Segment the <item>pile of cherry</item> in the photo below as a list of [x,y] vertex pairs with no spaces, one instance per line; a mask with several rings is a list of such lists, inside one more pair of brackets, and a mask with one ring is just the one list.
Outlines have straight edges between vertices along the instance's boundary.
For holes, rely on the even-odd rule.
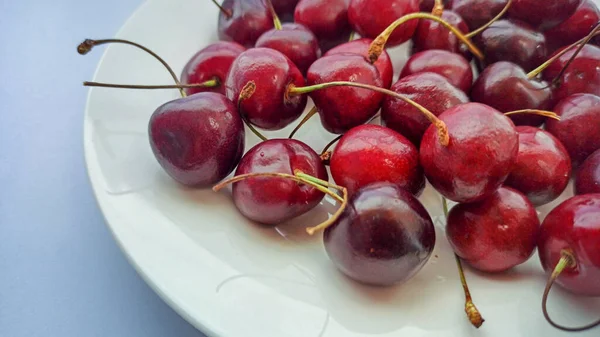
[[[573,331],[591,328],[600,322],[572,329],[553,323],[546,311],[546,301],[553,282],[575,293],[600,297],[600,49],[596,31],[600,11],[591,0],[354,0],[225,0],[219,7],[218,33],[221,40],[199,51],[184,68],[180,81],[164,61],[145,47],[123,40],[86,40],[78,49],[85,54],[95,45],[114,42],[131,44],[152,54],[170,70],[176,85],[132,86],[86,82],[91,86],[139,88],[180,88],[183,97],[159,106],[149,121],[150,144],[158,162],[175,181],[188,186],[219,189],[231,185],[234,204],[245,217],[262,224],[276,226],[311,210],[327,195],[340,202],[339,210],[324,223],[307,229],[310,235],[322,229],[326,252],[341,272],[362,283],[387,286],[408,280],[422,268],[431,255],[436,239],[432,219],[418,198],[427,181],[442,195],[447,217],[446,237],[460,260],[483,272],[503,272],[527,261],[537,247],[543,268],[551,274],[543,298],[544,315],[557,328]],[[280,130],[298,119],[304,111],[310,96],[315,106],[298,126],[317,113],[325,130],[340,136],[320,153],[294,138],[267,140],[258,130]],[[411,54],[395,83],[392,61],[385,48],[412,42]],[[573,175],[576,195],[557,206],[541,223],[534,208],[551,202],[564,191]],[[466,312],[477,327],[483,323],[464,282],[467,298]],[[264,140],[245,153],[245,125]],[[448,213],[446,199],[458,202]],[[383,125],[372,124],[379,115]],[[329,182],[328,164],[334,183]],[[353,31],[362,37],[353,40]],[[225,180],[236,169],[235,176]]]

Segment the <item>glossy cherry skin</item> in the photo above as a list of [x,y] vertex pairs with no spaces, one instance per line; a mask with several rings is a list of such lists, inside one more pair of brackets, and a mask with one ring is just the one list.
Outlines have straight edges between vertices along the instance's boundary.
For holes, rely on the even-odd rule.
[[508,0],[453,0],[451,3],[451,9],[462,17],[467,24],[470,30],[474,30],[482,26],[492,20],[496,15],[500,13],[505,6]]
[[296,23],[302,24],[310,29],[319,39],[321,50],[325,52],[335,46],[348,40],[352,29],[348,20],[348,8],[350,0],[300,0],[295,9],[294,19]]
[[575,176],[574,187],[574,191],[576,195],[585,194],[600,193],[600,150],[597,150],[593,153],[583,162]]
[[481,49],[485,56],[485,64],[488,65],[501,61],[508,61],[516,64],[520,66],[526,71],[530,71],[534,69],[545,61],[547,57],[547,49],[545,37],[542,33],[536,31],[529,25],[523,22],[512,20],[500,20],[495,22],[488,28],[474,38],[474,40]]
[[[360,55],[367,58],[369,48],[373,40],[366,38],[360,38],[362,39],[353,40],[342,44],[329,50],[324,56],[343,53],[352,53]],[[374,64],[377,69],[378,69],[385,88],[389,88],[392,83],[394,74],[393,65],[390,56],[384,49],[382,53]]]
[[362,283],[380,286],[386,286],[406,281],[412,277],[423,267],[430,257],[436,241],[434,228],[431,218],[421,203],[409,192],[392,184],[376,184],[362,188],[351,197],[349,204],[337,221],[324,231],[324,243],[327,254],[339,270],[350,278]]
[[223,11],[219,11],[218,28],[218,35],[220,40],[230,41],[234,41],[248,48],[253,47],[257,39],[265,32],[269,30],[273,27],[273,20],[270,12],[262,0],[226,0],[222,2],[222,7],[229,12],[231,16],[226,15]]
[[419,163],[419,156],[417,148],[406,138],[390,129],[376,125],[367,124],[356,127],[345,133],[336,146],[330,161],[331,174],[337,184],[346,187],[351,195],[360,189],[373,183],[388,182],[405,189],[415,195],[419,195],[425,187],[425,180],[422,169]]
[[505,182],[505,185],[520,191],[536,206],[544,205],[556,199],[565,189],[568,185],[571,171],[571,162],[567,151],[559,140],[546,131],[530,126],[519,126],[515,128],[519,135],[519,150],[516,162],[509,176]]
[[508,270],[527,261],[532,255],[536,247],[540,224],[535,208],[523,194],[510,188],[501,187],[490,196],[480,201],[467,204],[459,204],[451,209],[447,221],[446,234],[451,245],[456,254],[474,268],[486,272],[500,272]]
[[586,159],[587,157],[600,148],[600,97],[589,94],[575,94],[563,100],[554,108],[554,112],[562,119],[559,121],[549,119],[546,124],[546,130],[558,138],[568,151],[574,166],[576,167]]
[[470,63],[465,58],[460,55],[443,50],[427,50],[413,55],[409,58],[401,72],[400,77],[401,78],[414,74],[422,72],[432,72],[444,76],[453,85],[466,93],[470,92],[473,81],[473,72]]
[[[527,79],[527,73],[519,66],[510,62],[501,61],[488,66],[480,75],[474,84],[471,93],[471,100],[489,105],[502,112],[515,111],[525,109],[534,109],[547,110],[552,107],[552,92],[547,83]],[[546,117],[529,114],[510,115],[510,117],[516,125],[525,125],[538,126],[544,123]]]
[[284,23],[281,30],[275,28],[266,32],[257,40],[256,47],[261,47],[274,49],[279,51],[289,58],[298,68],[304,74],[313,62],[321,56],[321,52],[317,38],[310,30],[301,24],[289,23]]
[[[419,11],[419,0],[351,0],[348,12],[349,21],[354,30],[364,37],[374,39],[396,20],[405,15]],[[400,44],[409,40],[414,33],[418,23],[416,20],[411,20],[396,28],[386,43],[388,47]]]
[[[212,44],[201,50],[190,59],[184,68],[181,75],[181,82],[185,84],[192,84],[203,83],[210,80],[217,79],[221,84],[224,83],[232,63],[246,48],[234,42],[221,41]],[[185,88],[186,94],[191,95],[196,93],[209,91],[220,93],[225,95],[226,91],[224,85],[217,85],[219,86],[206,88]]]
[[[380,107],[383,99],[383,95],[368,89],[342,86],[317,90],[310,94],[318,110],[323,127],[331,133],[340,134],[366,122],[376,114]],[[375,66],[366,61],[364,57],[356,54],[344,53],[325,56],[317,60],[309,69],[307,76],[307,82],[309,86],[337,81],[350,81],[382,87],[383,83],[379,72]]]
[[[428,19],[420,19],[417,28],[412,38],[413,43],[412,48],[412,53],[420,52],[424,50],[437,49],[446,50],[455,53],[459,53],[471,60],[472,56],[465,45],[461,43],[457,36],[439,23]],[[456,13],[446,9],[442,14],[441,18],[460,30],[462,32],[466,34],[469,33],[469,29],[465,21]]]
[[[235,183],[232,190],[233,201],[238,209],[245,217],[265,225],[276,225],[306,213],[317,205],[325,195],[311,186],[298,183],[289,179],[269,177],[254,177]],[[291,139],[272,139],[258,144],[244,155],[236,171],[235,176],[250,173],[283,173],[293,175],[295,170],[299,170],[307,174],[328,181],[328,175],[325,167],[317,153],[304,143]]]
[[244,151],[245,139],[244,125],[235,105],[223,95],[217,93],[205,92],[174,100],[159,107],[150,118],[148,130],[151,148],[158,162],[173,179],[184,185],[194,187],[210,187],[229,175],[237,165]]
[[538,0],[513,0],[508,12],[510,17],[519,20],[527,22],[538,30],[546,30],[555,27],[570,17],[579,5],[582,0],[545,0],[541,2]]
[[564,288],[574,293],[590,296],[600,296],[600,243],[600,194],[587,194],[573,197],[565,201],[549,213],[542,224],[538,241],[538,251],[543,268],[548,274],[553,271],[561,257],[561,251],[566,250],[572,252],[576,261],[576,267],[566,269],[561,273],[556,282]]
[[286,22],[293,21],[293,19],[295,8],[299,0],[271,0],[274,7],[278,16],[282,21]]
[[[435,0],[421,0],[420,3],[420,7],[419,7],[421,12],[430,12],[432,11],[435,4]],[[452,1],[453,0],[443,0],[443,4],[446,5]]]
[[433,125],[428,128],[423,137],[420,148],[420,161],[428,180],[436,190],[448,199],[458,202],[472,202],[480,200],[490,195],[501,186],[509,174],[516,160],[518,152],[518,136],[514,125],[510,119],[491,107],[478,103],[466,103],[452,108],[443,113],[439,117],[447,126],[450,140],[447,146],[440,144],[437,130]]
[[241,54],[233,63],[225,83],[228,98],[237,103],[241,92],[248,82],[254,81],[256,85],[256,90],[250,98],[242,100],[240,107],[240,112],[244,118],[254,125],[267,130],[278,130],[288,125],[300,116],[304,110],[307,100],[306,95],[288,96],[287,89],[290,84],[299,87],[304,86],[305,82],[302,74],[293,62],[280,52],[269,48],[252,48]]
[[592,0],[583,0],[580,5],[570,17],[555,27],[544,32],[548,42],[552,49],[552,50],[569,45],[585,37],[600,19],[600,11],[596,5]]
[[[587,44],[580,52],[566,70],[560,79],[559,85],[553,89],[553,95],[556,102],[574,94],[583,93],[588,93],[596,95],[600,95],[600,71],[597,70],[600,68],[600,48],[592,45]],[[546,68],[542,75],[545,81],[551,82],[560,72],[566,65],[573,54],[575,50],[568,51],[556,61]]]
[[[427,72],[422,72],[402,78],[392,86],[391,90],[407,97],[420,104],[434,114],[438,116],[445,111],[457,105],[469,102],[468,96],[454,86],[445,78],[435,73]],[[420,145],[423,135],[431,123],[422,113],[411,105],[402,100],[386,96],[382,105],[381,116],[383,124],[389,128],[398,132],[410,140],[416,146]]]

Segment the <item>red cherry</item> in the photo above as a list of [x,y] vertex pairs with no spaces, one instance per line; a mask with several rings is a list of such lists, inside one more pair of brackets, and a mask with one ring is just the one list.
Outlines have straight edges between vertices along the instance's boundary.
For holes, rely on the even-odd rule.
[[294,17],[296,23],[302,24],[310,29],[316,35],[319,40],[322,52],[324,52],[330,49],[337,44],[347,41],[351,32],[351,27],[348,20],[348,8],[350,0],[300,0],[296,7]]
[[518,151],[518,136],[513,123],[510,119],[491,107],[477,103],[466,103],[452,108],[443,113],[439,117],[447,126],[450,141],[447,146],[440,144],[436,128],[432,126],[428,128],[423,137],[420,148],[420,160],[427,178],[436,190],[448,199],[458,202],[473,202],[484,198],[490,195],[501,186],[510,172],[516,160]]
[[[363,37],[374,39],[397,19],[405,15],[417,12],[419,11],[419,0],[351,0],[348,10],[348,16],[353,29]],[[402,25],[396,29],[387,42],[388,46],[398,45],[409,40],[415,31],[418,22],[413,20]]]
[[[435,115],[438,116],[448,109],[457,105],[469,102],[467,95],[457,88],[452,85],[443,77],[435,73],[426,72],[422,72],[402,78],[392,86],[391,90],[403,95],[420,104]],[[415,108],[404,101],[386,95],[382,108],[381,117],[384,125],[398,132],[406,137],[414,144],[419,146],[424,133],[431,124],[428,118]]]
[[221,6],[223,10],[220,11],[218,22],[218,34],[220,40],[230,41],[234,41],[246,47],[253,47],[257,39],[265,32],[273,27],[273,20],[270,12],[262,0],[225,0]]
[[[325,195],[313,187],[283,178],[273,177],[252,177],[234,184],[232,191],[233,200],[237,208],[245,217],[265,225],[276,225],[306,213],[317,205]],[[236,171],[235,176],[252,173],[283,173],[293,175],[297,169],[308,175],[324,180],[328,180],[327,171],[320,158],[310,147],[300,141],[289,139],[274,139],[259,143],[244,155]]]
[[264,33],[256,42],[256,47],[270,48],[279,51],[289,58],[298,68],[304,75],[312,63],[321,56],[321,53],[316,36],[307,28],[301,24],[287,23],[282,25],[281,29],[272,29]]
[[421,203],[407,191],[391,184],[376,184],[365,187],[356,192],[341,215],[324,233],[324,243],[327,254],[340,271],[354,280],[371,285],[386,286],[406,281],[415,275],[425,264],[431,256],[436,241],[434,228],[431,218]]
[[250,98],[241,100],[240,113],[252,124],[267,130],[278,130],[288,125],[301,115],[307,103],[307,99],[305,95],[287,96],[288,85],[301,86],[305,84],[302,74],[292,61],[278,51],[267,48],[252,48],[239,55],[232,65],[226,81],[227,95],[232,101],[237,102],[244,87],[251,81],[255,82],[256,90]]
[[577,94],[568,97],[557,104],[553,111],[562,119],[559,121],[549,119],[546,124],[546,129],[556,137],[565,147],[569,153],[574,167],[576,167],[595,151],[600,149],[600,97],[589,94]]
[[555,27],[567,19],[573,14],[582,0],[546,0],[542,3],[537,0],[513,0],[510,8],[509,9],[509,17],[526,22],[539,30],[546,30]]
[[575,194],[583,194],[600,193],[600,150],[597,150],[589,156],[583,163],[579,169],[575,177]]
[[[214,43],[201,50],[192,57],[183,69],[181,77],[181,83],[190,84],[203,83],[215,79],[220,83],[224,83],[232,63],[238,55],[246,50],[244,47],[234,42],[228,42],[223,41]],[[189,88],[185,89],[186,94],[191,95],[196,93],[208,91],[217,92],[225,95],[226,90],[222,84],[215,87],[201,88]]]
[[[424,50],[437,49],[446,50],[455,53],[459,53],[471,60],[472,56],[465,45],[461,43],[457,36],[450,31],[446,27],[435,21],[424,19],[420,19],[417,28],[412,38],[413,43],[412,48],[413,53],[419,52]],[[465,34],[469,34],[469,29],[465,21],[456,13],[446,9],[442,14],[441,18],[460,30]]]
[[518,126],[516,129],[519,135],[519,150],[516,163],[504,184],[520,191],[536,206],[544,205],[556,199],[565,189],[569,181],[571,169],[571,162],[567,151],[560,141],[548,132],[529,126]]
[[444,76],[452,84],[466,93],[470,92],[473,81],[473,72],[470,64],[463,56],[443,50],[427,50],[413,55],[409,58],[401,72],[400,77],[401,78],[414,74],[422,72],[432,72]]
[[446,233],[449,241],[457,255],[476,269],[487,272],[500,272],[508,270],[527,261],[532,255],[535,249],[540,225],[535,209],[528,199],[518,191],[505,187],[501,187],[487,198],[478,202],[466,204],[460,204],[452,208],[447,219]]
[[389,182],[407,190],[415,195],[419,195],[425,187],[425,180],[419,162],[418,149],[403,136],[387,128],[376,125],[361,125],[350,130],[340,139],[332,155],[330,165],[332,176],[337,184],[346,187],[350,195],[369,184],[381,182]]
[[551,29],[545,31],[545,35],[552,50],[569,45],[587,36],[587,35],[600,19],[600,11],[596,5],[592,0],[583,0],[580,5],[571,16],[560,24]]
[[484,25],[490,21],[502,11],[508,1],[509,0],[453,0],[450,7],[452,10],[462,17],[467,24],[470,30],[474,30]]

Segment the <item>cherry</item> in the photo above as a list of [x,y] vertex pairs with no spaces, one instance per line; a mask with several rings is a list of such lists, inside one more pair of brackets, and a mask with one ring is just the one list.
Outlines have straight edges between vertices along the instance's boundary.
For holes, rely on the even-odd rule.
[[589,94],[576,94],[566,98],[558,103],[554,109],[555,113],[561,117],[560,121],[552,120],[548,120],[546,124],[546,129],[561,141],[567,150],[575,167],[581,163],[591,154],[600,148],[600,97]]
[[[348,10],[348,17],[353,29],[363,37],[374,39],[385,30],[387,26],[391,24],[397,19],[407,14],[414,13],[419,11],[419,0],[351,0]],[[409,40],[415,31],[417,25],[417,21],[412,21],[403,25],[390,36],[388,43],[391,46],[400,44]]]
[[304,96],[287,96],[287,89],[290,84],[302,87],[305,83],[302,74],[292,61],[280,52],[269,48],[254,48],[241,53],[233,63],[225,83],[227,90],[227,97],[236,102],[242,93],[243,89],[250,83],[254,83],[256,89],[252,97],[240,101],[240,114],[252,124],[267,130],[278,130],[288,125],[302,114],[308,99]]
[[403,136],[385,127],[367,124],[355,127],[343,135],[333,152],[330,163],[331,174],[336,183],[346,187],[350,195],[370,184],[381,182],[388,182],[405,189],[413,194],[418,195],[422,192],[425,186],[425,181],[422,169],[419,163],[418,149]]
[[520,66],[526,71],[530,71],[543,62],[547,56],[546,40],[543,34],[534,30],[531,26],[523,22],[512,20],[498,20],[473,39],[479,48],[480,47],[485,55],[485,64],[489,65],[501,61],[508,61],[516,64]]
[[219,85],[214,87],[198,88],[186,88],[185,91],[188,95],[208,91],[217,92],[225,95],[225,87],[220,84],[224,82],[226,78],[232,63],[239,54],[246,50],[244,47],[234,42],[229,42],[221,41],[210,45],[196,53],[188,62],[183,69],[181,77],[181,82],[185,84],[204,83],[211,80],[216,81]]
[[[469,102],[468,97],[462,91],[450,84],[451,83],[439,74],[428,72],[422,72],[402,78],[392,86],[391,90],[403,95],[422,105],[424,107],[437,116],[450,108],[460,104]],[[409,139],[409,140],[418,147],[421,142],[421,138],[431,123],[427,117],[414,107],[402,100],[386,96],[382,107],[381,116],[384,125],[398,132]]]
[[[220,8],[220,12],[218,22],[218,35],[220,40],[230,41],[234,41],[249,48],[254,46],[257,39],[265,32],[272,28],[272,17],[270,12],[263,0],[224,0]],[[212,1],[218,5],[216,0]]]
[[295,8],[299,0],[271,0],[274,7],[276,11],[278,16],[282,19],[282,21],[288,22],[289,21],[293,21],[293,19]]
[[[521,109],[536,109],[545,110],[551,108],[552,104],[552,91],[546,83],[530,79],[525,71],[519,66],[510,62],[500,61],[489,66],[481,73],[473,86],[471,93],[471,100],[486,104],[502,112],[506,112]],[[510,117],[516,125],[525,125],[538,126],[544,123],[545,116],[529,115],[515,115]]]
[[473,71],[468,61],[460,55],[443,50],[426,50],[412,55],[407,61],[400,74],[400,78],[422,72],[432,72],[444,76],[453,85],[466,93],[470,92],[473,81]]
[[574,190],[575,188],[575,194],[583,194],[600,193],[600,148],[590,155],[583,163],[579,169],[575,177]]
[[509,10],[509,17],[526,22],[539,30],[546,30],[555,27],[567,19],[573,14],[582,0],[545,0],[542,5],[539,0],[513,0],[511,7]]
[[536,247],[537,240],[540,224],[535,208],[523,194],[510,188],[501,187],[488,197],[480,201],[466,204],[459,204],[451,209],[447,221],[446,233],[449,241],[456,254],[474,268],[486,272],[500,272],[508,270],[527,261],[532,255]]
[[552,50],[571,44],[585,37],[600,20],[600,11],[596,5],[592,0],[583,0],[580,5],[570,17],[558,25],[553,28],[548,30],[544,33],[549,44]]
[[[325,56],[344,53],[352,53],[360,55],[366,58],[371,44],[373,40],[366,38],[360,38],[362,39],[353,40],[340,45],[329,50],[325,55]],[[373,65],[378,69],[385,88],[389,88],[392,84],[394,72],[392,63],[388,53],[384,51]]]
[[571,162],[567,151],[559,140],[546,131],[530,126],[518,126],[516,129],[519,135],[519,150],[516,162],[509,176],[505,182],[505,185],[520,191],[536,206],[544,205],[556,199],[565,189],[569,181],[571,169]]
[[[276,225],[298,216],[307,212],[320,203],[324,195],[321,191],[309,185],[299,184],[295,181],[283,178],[266,176],[268,177],[253,177],[240,181],[233,185],[232,194],[235,205],[244,216],[254,221],[267,225]],[[273,172],[293,175],[297,170],[309,175],[324,180],[328,179],[327,171],[318,154],[308,146],[300,141],[289,139],[273,139],[260,143],[245,154],[238,166],[235,175],[240,176],[255,173],[268,173]]]
[[[418,25],[412,39],[413,43],[412,48],[413,53],[425,50],[436,49],[446,50],[455,53],[459,53],[470,59],[471,55],[466,46],[462,44],[458,37],[441,24],[437,22],[429,20],[419,20]],[[469,34],[469,29],[466,23],[457,13],[449,10],[444,10],[441,16],[442,19],[459,29],[463,34]]]
[[351,27],[348,18],[348,8],[350,0],[300,0],[295,8],[294,19],[296,23],[302,24],[310,29],[316,35],[319,40],[321,49],[324,52],[341,43],[348,40],[351,32]]
[[434,227],[430,216],[420,202],[409,192],[392,184],[374,184],[358,190],[350,200],[348,205],[334,223],[324,231],[324,243],[327,254],[340,271],[354,280],[371,285],[385,286],[406,281],[416,274],[425,264],[431,255],[436,241]]
[[424,134],[420,147],[420,160],[427,178],[436,190],[448,199],[458,202],[474,202],[492,194],[496,189],[500,187],[510,172],[518,154],[518,136],[513,123],[510,119],[491,107],[478,103],[466,103],[449,109],[438,117],[446,124],[450,142],[446,145],[440,143],[435,128],[430,126]]
[[467,24],[470,30],[474,30],[482,26],[491,20],[502,11],[509,0],[453,0],[451,3],[451,10],[452,10],[462,17]]

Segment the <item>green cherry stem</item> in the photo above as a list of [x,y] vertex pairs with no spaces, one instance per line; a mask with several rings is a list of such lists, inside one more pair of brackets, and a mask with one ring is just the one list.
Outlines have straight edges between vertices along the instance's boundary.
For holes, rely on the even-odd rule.
[[305,123],[309,121],[313,116],[317,114],[318,110],[316,106],[314,106],[293,130],[288,137],[290,139],[292,139],[295,135]]
[[551,111],[532,109],[522,109],[524,110],[520,110],[512,111],[504,113],[505,116],[507,116],[519,114],[530,114],[542,116],[547,117],[559,121],[562,119],[557,114]]
[[99,82],[93,82],[87,81],[83,82],[83,85],[89,87],[121,88],[122,89],[144,89],[148,90],[165,89],[174,89],[197,88],[211,88],[220,86],[220,81],[216,78],[202,83],[192,84],[168,85],[139,85],[119,84],[115,84]]

